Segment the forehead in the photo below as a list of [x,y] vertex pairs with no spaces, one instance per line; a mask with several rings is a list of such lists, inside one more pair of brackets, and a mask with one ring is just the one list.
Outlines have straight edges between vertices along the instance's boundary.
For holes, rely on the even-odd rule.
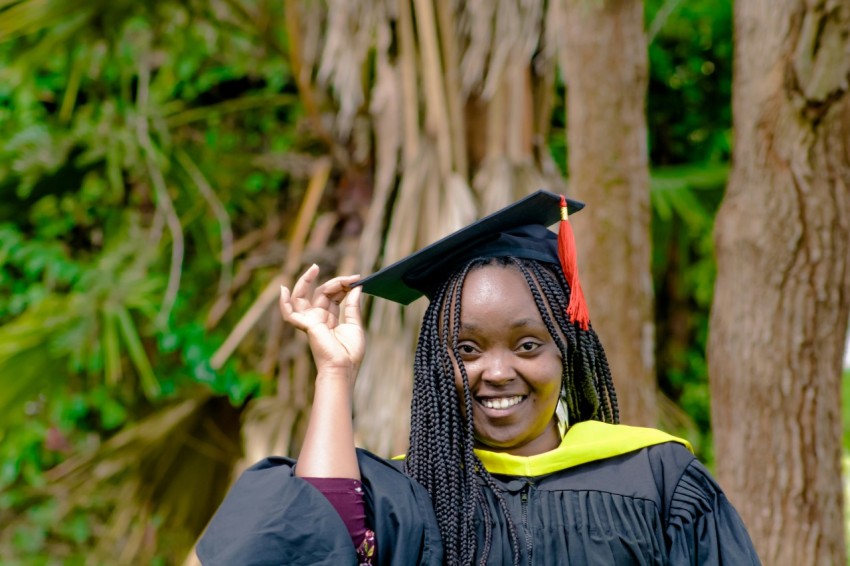
[[461,294],[461,321],[476,318],[478,323],[503,323],[506,317],[516,317],[540,319],[540,314],[525,276],[515,265],[505,265],[490,264],[474,268],[466,275]]
[[511,262],[504,263],[493,261],[489,263],[476,265],[471,268],[465,277],[461,295],[462,299],[469,295],[477,292],[502,293],[517,291],[523,288],[530,293],[525,276],[517,265]]
[[[554,299],[544,292],[538,281],[538,277],[546,277],[551,285],[559,286],[547,265],[541,263],[535,267],[526,265],[528,280],[513,259],[506,257],[495,257],[488,260],[476,260],[465,275],[460,293],[456,286],[458,281],[453,277],[454,283],[447,290],[440,303],[432,303],[440,312],[437,319],[439,334],[445,336],[444,332],[453,333],[455,317],[460,314],[460,327],[476,326],[489,331],[497,324],[505,325],[523,319],[547,325],[543,319],[545,315],[556,326],[559,337],[564,332],[552,310],[557,301],[549,304]],[[531,284],[542,301],[543,316],[532,294]]]

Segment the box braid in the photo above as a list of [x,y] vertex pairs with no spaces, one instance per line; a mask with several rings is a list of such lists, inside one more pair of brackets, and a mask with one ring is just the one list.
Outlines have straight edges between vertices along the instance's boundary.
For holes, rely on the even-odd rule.
[[619,411],[612,378],[604,350],[592,326],[585,330],[567,320],[566,309],[569,299],[569,287],[560,269],[553,265],[531,260],[510,258],[511,262],[522,272],[528,284],[544,322],[561,352],[563,363],[562,390],[566,395],[570,422],[578,422],[586,420],[599,420],[610,423],[619,423]]
[[[481,542],[480,565],[486,564],[492,543],[492,524],[488,517],[481,484],[487,485],[496,496],[507,527],[515,565],[520,564],[520,547],[516,530],[501,491],[475,454],[473,420],[463,415],[472,415],[472,398],[469,387],[469,380],[458,349],[462,287],[469,271],[492,264],[518,269],[526,279],[539,312],[562,355],[562,394],[567,404],[570,422],[594,419],[615,423],[619,420],[616,396],[604,351],[593,329],[585,331],[566,319],[566,308],[569,297],[569,288],[559,268],[532,259],[500,258],[473,259],[447,279],[432,298],[424,317],[414,360],[414,383],[411,408],[410,448],[404,465],[406,473],[423,485],[431,496],[445,551],[445,563],[452,565],[472,566]],[[476,510],[480,511],[484,529],[484,541],[476,540],[474,525]],[[463,399],[459,399],[454,377],[456,366],[463,382]]]

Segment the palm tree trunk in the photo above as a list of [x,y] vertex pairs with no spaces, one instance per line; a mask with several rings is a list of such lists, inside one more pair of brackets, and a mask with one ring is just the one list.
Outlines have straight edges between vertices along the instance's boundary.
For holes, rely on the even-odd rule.
[[657,421],[652,279],[650,270],[649,183],[645,103],[647,84],[647,46],[643,26],[643,3],[638,0],[564,0],[565,41],[563,61],[567,92],[568,161],[571,196],[588,203],[588,208],[575,218],[579,252],[579,267],[593,326],[606,348],[620,402],[621,418],[624,423],[654,426]]

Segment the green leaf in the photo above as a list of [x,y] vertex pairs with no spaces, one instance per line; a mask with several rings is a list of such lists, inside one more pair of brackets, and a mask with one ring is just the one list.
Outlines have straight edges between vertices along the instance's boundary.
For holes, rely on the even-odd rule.
[[102,314],[102,331],[103,353],[104,357],[105,381],[107,385],[112,386],[117,385],[121,377],[121,360],[118,337],[118,333],[116,317],[114,312],[110,310],[105,310]]
[[125,308],[121,307],[115,310],[119,328],[130,357],[138,373],[142,389],[148,399],[156,399],[160,394],[160,385],[153,371],[148,358],[133,322],[128,311]]

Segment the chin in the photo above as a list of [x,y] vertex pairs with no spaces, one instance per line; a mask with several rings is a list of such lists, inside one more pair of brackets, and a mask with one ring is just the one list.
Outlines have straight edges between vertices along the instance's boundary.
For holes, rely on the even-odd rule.
[[478,447],[486,450],[503,452],[521,448],[525,444],[521,439],[516,437],[494,436],[489,435],[483,436],[476,434],[475,437],[475,441]]

